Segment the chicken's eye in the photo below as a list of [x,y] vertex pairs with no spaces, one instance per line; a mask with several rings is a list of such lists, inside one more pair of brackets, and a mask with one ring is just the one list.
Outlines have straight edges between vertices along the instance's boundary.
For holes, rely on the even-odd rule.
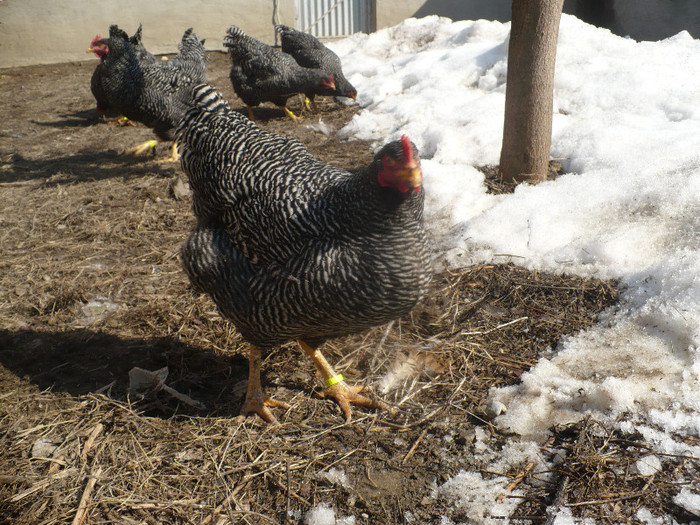
[[387,155],[383,157],[382,162],[384,168],[392,168],[396,167],[397,163],[396,159],[388,155]]

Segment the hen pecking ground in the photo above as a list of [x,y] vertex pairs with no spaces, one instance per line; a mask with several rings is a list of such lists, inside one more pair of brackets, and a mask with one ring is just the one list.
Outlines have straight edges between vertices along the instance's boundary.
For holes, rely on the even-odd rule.
[[[513,478],[522,494],[513,522],[545,523],[545,508],[555,500],[569,506],[574,515],[595,517],[603,522],[633,521],[640,506],[684,520],[665,489],[674,481],[671,469],[650,479],[631,474],[600,479],[615,466],[623,468],[645,453],[643,441],[619,443],[612,430],[589,421],[557,431],[542,452],[545,456],[568,451],[559,472],[488,472],[475,453],[477,444],[499,449],[505,438],[489,422],[485,402],[489,387],[511,384],[561,339],[594,323],[599,312],[617,301],[616,283],[529,272],[510,264],[478,266],[436,276],[429,296],[407,319],[367,333],[331,341],[326,355],[351,381],[364,379],[394,409],[384,413],[356,411],[354,422],[345,425],[333,403],[308,396],[320,390],[312,365],[293,345],[274,351],[263,366],[268,392],[293,407],[277,413],[282,425],[274,433],[258,419],[236,417],[245,393],[247,369],[244,345],[234,328],[222,320],[208,298],[192,294],[178,260],[178,250],[192,223],[189,199],[179,184],[180,166],[157,162],[168,154],[167,145],[154,158],[125,156],[120,152],[153,136],[143,127],[118,127],[98,122],[88,84],[96,61],[0,70],[0,86],[5,94],[0,139],[0,523],[301,523],[305,515],[321,503],[335,507],[336,517],[353,516],[357,524],[437,523],[443,515],[457,522],[471,518],[434,490],[463,469]],[[341,140],[334,134],[358,109],[319,100],[323,118],[308,115],[297,125],[273,107],[256,109],[260,125],[275,132],[298,137],[321,159],[349,169],[365,166],[372,156],[368,144]],[[156,370],[168,366],[167,385],[187,397],[176,398],[163,391],[138,399],[127,394],[130,369]],[[210,82],[243,111],[229,84],[227,55],[211,53]],[[678,457],[675,468],[690,473],[694,463]]]

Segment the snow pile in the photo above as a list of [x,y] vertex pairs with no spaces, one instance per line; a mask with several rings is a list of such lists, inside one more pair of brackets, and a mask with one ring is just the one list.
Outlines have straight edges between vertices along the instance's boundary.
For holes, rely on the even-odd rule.
[[[377,146],[406,132],[422,151],[426,197],[426,220],[433,236],[438,238],[439,255],[453,267],[512,260],[531,269],[619,280],[622,291],[619,306],[604,313],[597,325],[560,343],[553,356],[541,359],[515,386],[492,391],[492,401],[503,403],[508,410],[495,421],[504,429],[541,443],[552,425],[575,421],[587,414],[612,421],[618,414],[628,414],[620,429],[640,431],[658,452],[700,455],[700,448],[686,445],[672,435],[700,435],[700,82],[700,43],[684,32],[661,42],[634,42],[564,15],[561,23],[555,79],[552,155],[561,160],[568,175],[536,186],[520,185],[513,195],[487,195],[482,176],[473,166],[498,163],[502,134],[508,24],[480,20],[455,22],[442,18],[411,19],[371,35],[359,34],[331,45],[341,57],[348,78],[357,87],[362,110],[339,134],[376,141]],[[482,483],[482,493],[494,491],[467,472],[451,480],[466,489]],[[686,490],[678,496],[681,505],[691,508],[697,495]],[[565,512],[556,517],[566,524]]]
[[497,162],[502,129],[508,24],[484,21],[453,22],[443,18],[410,19],[397,26],[371,35],[360,34],[335,44],[364,109],[342,131],[346,135],[383,142],[407,132],[424,153],[428,223],[446,242],[445,256],[452,266],[502,260],[497,254],[509,254],[526,267],[620,280],[623,290],[620,308],[607,313],[598,325],[559,346],[558,352],[523,376],[522,384],[495,392],[493,397],[509,407],[500,424],[525,436],[542,439],[551,424],[576,420],[583,414],[609,415],[632,410],[665,427],[682,419],[685,432],[700,433],[700,353],[700,152],[696,146],[700,130],[700,64],[700,44],[685,33],[661,42],[636,43],[566,16],[562,17],[555,83],[553,152],[572,173],[538,186],[520,186],[513,195],[488,196],[473,165]]

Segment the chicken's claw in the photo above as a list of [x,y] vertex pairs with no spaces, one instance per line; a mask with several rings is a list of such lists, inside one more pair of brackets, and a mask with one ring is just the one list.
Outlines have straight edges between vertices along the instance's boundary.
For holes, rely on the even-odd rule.
[[172,146],[171,147],[171,155],[168,157],[164,159],[158,160],[159,163],[164,163],[179,162],[180,158],[179,152],[178,151],[177,142],[173,142]]
[[289,409],[291,406],[286,403],[269,398],[263,395],[260,379],[261,355],[261,351],[256,346],[251,344],[249,347],[249,375],[247,392],[245,400],[241,409],[240,414],[245,416],[251,413],[256,413],[267,422],[274,425],[278,425],[279,423],[268,407],[279,407]]
[[376,401],[360,394],[360,392],[364,392],[370,389],[364,386],[349,386],[342,379],[319,394],[321,398],[331,397],[336,400],[344,415],[346,421],[350,421],[352,413],[351,404],[372,408],[385,409],[390,408],[386,404],[380,401]]
[[267,397],[263,396],[261,392],[258,395],[249,391],[241,409],[240,414],[246,416],[251,413],[256,413],[267,422],[274,425],[279,425],[278,421],[269,408],[270,407],[278,407],[286,409],[290,408],[289,404]]

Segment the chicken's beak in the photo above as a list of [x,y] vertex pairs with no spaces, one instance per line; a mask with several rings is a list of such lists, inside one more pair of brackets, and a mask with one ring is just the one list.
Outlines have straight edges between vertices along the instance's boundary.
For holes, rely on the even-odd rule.
[[404,182],[406,186],[419,192],[421,190],[422,182],[422,171],[419,164],[412,160],[396,170],[395,172],[398,179]]
[[86,53],[94,53],[94,48],[92,47],[90,47],[86,49]]

